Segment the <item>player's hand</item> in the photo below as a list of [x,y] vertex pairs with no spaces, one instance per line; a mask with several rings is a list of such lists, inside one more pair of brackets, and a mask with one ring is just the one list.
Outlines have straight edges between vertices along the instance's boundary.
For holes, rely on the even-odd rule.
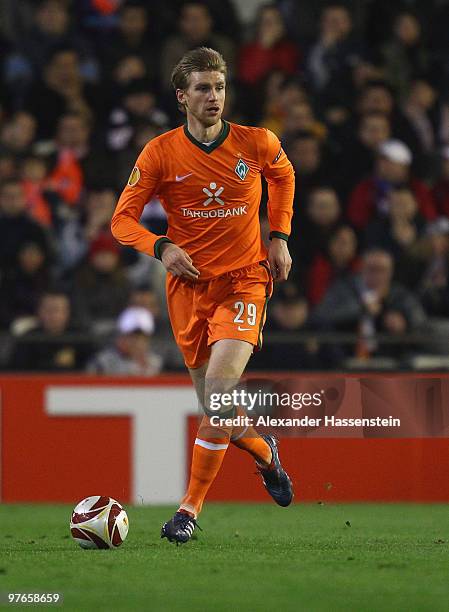
[[166,243],[161,246],[161,260],[166,270],[175,276],[180,276],[192,280],[197,280],[200,273],[193,265],[192,259],[190,257],[185,251],[176,245],[171,243]]
[[278,238],[272,238],[268,251],[268,259],[273,278],[275,281],[283,281],[287,280],[291,268],[292,260],[290,256],[286,240]]

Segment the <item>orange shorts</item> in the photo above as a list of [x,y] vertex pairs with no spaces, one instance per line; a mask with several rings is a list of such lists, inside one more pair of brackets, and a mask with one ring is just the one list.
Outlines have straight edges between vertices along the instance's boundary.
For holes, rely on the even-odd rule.
[[170,319],[175,339],[183,355],[187,367],[195,369],[207,362],[210,356],[212,344],[221,339],[234,339],[243,340],[253,344],[256,350],[260,348],[262,343],[262,330],[266,317],[267,300],[271,297],[273,286],[272,277],[267,261],[262,261],[224,274],[208,281],[192,282],[167,274],[167,302]]

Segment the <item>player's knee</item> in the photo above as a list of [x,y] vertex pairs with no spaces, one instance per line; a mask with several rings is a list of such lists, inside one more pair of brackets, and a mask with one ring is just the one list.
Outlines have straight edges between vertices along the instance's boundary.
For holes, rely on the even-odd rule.
[[209,403],[204,406],[204,412],[209,418],[214,417],[218,417],[222,419],[234,418],[236,411],[236,406],[222,406],[219,402],[212,399]]

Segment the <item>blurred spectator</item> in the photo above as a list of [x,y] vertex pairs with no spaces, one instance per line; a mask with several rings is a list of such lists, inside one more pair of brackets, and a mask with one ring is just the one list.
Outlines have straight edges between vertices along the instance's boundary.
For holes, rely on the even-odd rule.
[[202,46],[214,48],[222,54],[228,65],[228,70],[232,75],[234,64],[235,48],[233,42],[225,36],[214,32],[212,16],[206,2],[199,1],[189,1],[182,5],[178,21],[178,33],[168,38],[162,48],[161,52],[160,75],[162,84],[167,91],[171,89],[171,72],[184,53],[195,47]]
[[380,113],[385,115],[391,117],[395,109],[395,101],[393,92],[390,86],[382,80],[376,80],[367,82],[360,91],[355,101],[355,106],[359,115],[363,115],[369,113]]
[[74,206],[78,204],[81,196],[84,180],[82,169],[74,153],[68,147],[57,151],[55,164],[50,173],[47,180],[47,190],[52,191],[67,205]]
[[117,323],[117,336],[113,345],[104,349],[95,355],[88,364],[87,371],[93,374],[101,374],[135,376],[155,376],[162,370],[163,362],[161,357],[151,349],[151,337],[154,331],[154,320],[150,312],[145,308],[137,306],[130,306],[120,314]]
[[88,252],[90,243],[103,234],[109,232],[110,220],[116,205],[117,196],[114,191],[107,189],[93,189],[86,194],[81,212],[76,211],[66,218],[57,235],[58,259],[59,274],[63,275],[67,272],[72,272]]
[[374,354],[400,356],[408,347],[388,345],[380,346],[376,338],[376,333],[383,332],[399,338],[405,336],[407,332],[416,331],[424,324],[426,318],[423,308],[415,296],[405,288],[393,282],[394,261],[391,255],[381,249],[374,249],[365,252],[362,258],[361,270],[360,274],[354,274],[344,280],[340,280],[330,287],[323,300],[317,307],[313,314],[313,320],[318,329],[353,332],[359,334],[359,342],[354,349],[356,356],[366,358]]
[[309,194],[311,190],[322,185],[335,187],[338,183],[338,181],[334,174],[334,164],[328,163],[323,152],[323,147],[320,140],[310,132],[299,132],[292,137],[286,145],[286,152],[295,170],[296,183],[294,208],[296,218],[295,223],[301,220]]
[[350,192],[361,178],[368,176],[372,172],[379,147],[386,141],[391,138],[391,127],[389,119],[385,114],[377,112],[370,112],[360,116],[357,131],[355,138],[344,143],[342,148],[343,162],[341,165],[341,171],[345,178],[341,180],[344,183],[345,193]]
[[237,14],[240,24],[246,29],[253,27],[256,21],[261,8],[267,4],[267,0],[250,0],[243,3],[239,0],[231,0]]
[[393,90],[385,81],[379,80],[368,82],[360,91],[355,103],[356,110],[359,116],[369,113],[376,112],[386,115],[389,118],[392,131],[393,138],[403,141],[413,151],[420,151],[420,143],[410,123],[404,116],[395,100]]
[[[236,42],[236,43],[240,43],[242,32],[242,25],[237,15],[237,9],[234,0],[207,0],[207,5],[213,18],[214,24],[214,30],[218,33],[222,34]],[[249,0],[250,2],[259,2],[259,0]],[[159,0],[160,2],[164,2],[164,0]],[[185,2],[185,0],[181,0],[181,2]]]
[[127,278],[133,287],[138,287],[149,283],[158,297],[159,303],[165,305],[163,314],[165,321],[168,315],[165,307],[166,301],[165,297],[166,271],[164,267],[155,258],[151,258],[145,255],[140,253],[135,257],[133,252],[129,250],[125,250],[123,258],[126,269],[126,274]]
[[359,261],[357,255],[357,239],[354,230],[348,226],[342,225],[334,231],[329,239],[325,253],[317,253],[313,259],[309,268],[306,286],[306,291],[308,300],[311,306],[316,306],[323,298],[329,286],[338,280],[343,280],[359,269]]
[[310,132],[297,132],[288,143],[288,147],[289,157],[297,173],[304,176],[311,175],[319,171],[321,161],[320,140]]
[[449,317],[449,219],[442,217],[429,224],[420,257],[414,264],[421,264],[419,267],[422,273],[419,285],[419,291],[423,305],[428,315],[436,317]]
[[107,189],[100,189],[98,190],[91,190],[87,196],[85,206],[85,217],[83,225],[84,233],[86,241],[90,243],[94,242],[97,238],[102,237],[109,232],[110,220],[116,204],[117,199],[117,195],[114,191]]
[[410,12],[401,11],[394,21],[391,39],[385,43],[381,49],[386,77],[401,100],[408,94],[411,81],[416,75],[425,72],[429,66],[429,56],[422,39],[422,26],[417,16]]
[[148,9],[144,2],[133,0],[125,3],[121,6],[118,15],[118,23],[117,28],[107,40],[102,51],[103,66],[105,75],[109,78],[114,67],[124,58],[132,56],[142,59],[145,64],[147,77],[153,79],[157,77],[158,56],[157,49],[154,44],[155,23],[150,34],[148,31],[150,27]]
[[17,169],[15,157],[12,154],[0,151],[0,183],[4,182],[5,180],[9,180],[15,178],[17,174]]
[[169,120],[168,115],[156,106],[156,98],[150,83],[144,80],[133,80],[122,92],[122,99],[121,104],[115,107],[110,114],[107,131],[107,146],[113,151],[121,151],[129,145],[133,137],[137,135],[137,129],[142,123],[147,122],[156,126],[162,131],[168,126]]
[[109,32],[117,27],[118,21],[118,13],[121,6],[125,0],[78,0],[74,5],[81,28],[87,32],[90,38],[103,40]]
[[345,5],[335,2],[324,8],[320,16],[319,33],[317,39],[310,49],[306,60],[307,70],[314,90],[322,96],[324,100],[338,97],[345,98],[345,86],[351,77],[351,70],[359,54],[359,49],[352,34],[352,16]]
[[411,131],[413,131],[418,146],[414,150],[414,154],[418,162],[414,163],[415,170],[420,176],[428,178],[433,178],[435,171],[435,164],[436,160],[435,151],[438,138],[438,131],[440,126],[441,110],[437,102],[437,93],[430,81],[423,78],[419,78],[412,81],[408,96],[406,97],[402,108],[404,116],[409,123]]
[[26,211],[26,205],[25,194],[21,183],[15,180],[9,179],[0,186],[0,233],[2,237],[0,244],[0,272],[4,274],[13,272],[17,266],[19,253],[24,245],[31,243],[38,245],[47,258],[50,252],[50,246],[46,232],[41,226],[29,217]]
[[424,227],[424,221],[418,210],[418,203],[412,190],[404,185],[398,185],[390,190],[386,196],[388,200],[385,217],[377,219],[368,224],[365,234],[365,248],[379,247],[389,252],[394,258],[398,258],[415,243]]
[[449,217],[449,146],[445,146],[441,151],[440,162],[440,174],[433,188],[432,192],[437,210],[439,215],[445,216]]
[[449,43],[447,35],[447,30],[449,22],[449,4],[445,2],[441,3],[436,3],[432,8],[429,17],[430,24],[429,31],[431,34],[427,42],[427,48],[430,54],[430,58],[434,70],[441,78],[441,84],[440,91],[448,91],[449,66],[447,60],[449,48]]
[[76,320],[82,322],[83,326],[108,327],[126,305],[130,291],[130,284],[128,280],[120,258],[120,250],[118,245],[109,233],[103,233],[94,239],[89,246],[87,261],[80,267],[75,276],[73,288],[73,301]]
[[35,150],[40,154],[27,161],[22,168],[22,175],[33,215],[46,225],[52,224],[58,237],[64,232],[64,228],[71,218],[70,208],[77,208],[80,203],[85,185],[89,185],[93,188],[114,183],[113,169],[111,160],[100,146],[92,147],[90,137],[91,131],[90,124],[83,115],[76,113],[65,113],[57,121],[55,140],[36,145]]
[[325,253],[329,240],[338,226],[341,219],[341,206],[335,190],[324,185],[312,188],[306,200],[305,211],[301,217],[296,209],[293,219],[294,233],[296,239],[292,245],[292,251],[295,255],[293,264],[308,267],[316,255]]
[[2,0],[0,3],[0,9],[2,12],[2,18],[0,21],[0,34],[2,43],[4,46],[8,42],[15,45],[19,41],[25,27],[29,27],[31,25],[33,17],[33,12],[29,2],[15,3],[12,5],[6,0]]
[[121,88],[125,88],[130,83],[135,80],[140,80],[148,77],[147,67],[143,59],[137,55],[127,55],[124,57],[120,58],[112,68],[111,80],[109,84],[110,90],[108,102],[110,104],[115,102],[115,98],[119,93]]
[[61,197],[69,204],[74,204],[78,203],[83,187],[96,188],[108,186],[114,187],[114,177],[111,168],[113,161],[103,145],[103,140],[99,142],[91,137],[93,126],[86,116],[76,111],[62,114],[56,125],[56,131],[54,136],[52,158],[54,169],[51,178],[56,179],[56,184]]
[[88,75],[93,69],[96,75],[96,69],[90,47],[86,40],[80,33],[75,31],[72,27],[67,1],[62,0],[39,0],[34,15],[33,24],[29,31],[25,33],[21,45],[25,58],[30,65],[35,78],[41,76],[49,57],[56,49],[64,47],[73,47],[80,54],[81,70]]
[[[90,119],[94,116],[94,110],[101,106],[101,99],[98,92],[91,86],[84,83],[80,69],[79,56],[74,48],[62,48],[54,51],[45,66],[42,80],[38,81],[31,89],[26,102],[27,109],[38,120],[38,137],[48,139],[53,136],[54,124],[64,113],[71,112],[79,113]],[[45,99],[45,105],[41,101]]]
[[162,266],[158,266],[158,270],[163,270],[163,275],[164,283],[163,287],[154,286],[147,283],[139,285],[132,290],[128,302],[129,306],[134,306],[147,309],[154,318],[155,330],[151,342],[155,352],[162,357],[165,370],[184,370],[185,366],[183,358],[173,337],[171,330],[167,324],[167,313],[165,293],[165,271]]
[[9,153],[17,157],[28,154],[31,146],[35,138],[37,125],[35,118],[29,113],[20,111],[15,113],[3,125],[0,132],[0,151],[3,153]]
[[56,128],[54,136],[57,149],[62,150],[70,150],[77,159],[82,159],[88,151],[90,142],[91,124],[83,114],[72,112],[62,114],[56,123]]
[[50,287],[51,276],[46,254],[38,243],[23,243],[17,254],[17,265],[8,271],[0,277],[0,326],[7,329],[14,320],[20,317],[30,317],[34,315],[40,298]]
[[284,123],[284,130],[282,135],[282,139],[287,141],[290,137],[299,132],[310,132],[318,138],[324,140],[327,134],[325,125],[317,120],[312,105],[306,101],[294,103],[288,107]]
[[30,371],[64,372],[84,369],[83,368],[92,349],[91,343],[81,341],[79,337],[75,338],[72,334],[76,331],[70,324],[71,311],[69,299],[65,294],[56,291],[44,293],[40,299],[37,311],[37,327],[17,338],[16,345],[11,361],[11,368],[15,370]]
[[23,188],[28,212],[31,217],[43,226],[51,227],[52,223],[52,211],[50,202],[46,195],[46,191],[47,183],[46,179],[48,170],[46,160],[38,156],[28,156],[23,161],[20,169],[21,183]]
[[295,0],[277,0],[277,3],[281,10],[290,33],[295,40],[312,40],[316,33],[318,21],[323,8],[329,4],[326,0],[319,0],[315,2],[298,2]]
[[254,40],[241,47],[239,62],[238,76],[241,82],[250,86],[256,86],[273,71],[277,70],[287,74],[294,74],[298,68],[299,60],[299,53],[298,46],[287,40],[285,25],[279,9],[274,4],[262,6],[259,11],[257,18],[256,30]]
[[153,317],[155,325],[155,329],[157,329],[161,314],[161,305],[159,301],[157,293],[153,289],[151,285],[141,285],[133,289],[130,295],[128,305],[146,309],[150,312]]
[[431,193],[425,184],[410,175],[410,166],[412,162],[412,154],[408,147],[402,142],[395,140],[390,140],[383,143],[379,148],[373,176],[362,181],[357,185],[351,195],[347,212],[347,216],[351,223],[359,230],[364,228],[372,219],[385,217],[389,207],[388,192],[395,186],[406,184],[410,187],[418,204],[418,210],[425,219],[432,220],[436,215],[435,207]]
[[264,84],[265,92],[263,96],[265,100],[265,104],[261,106],[259,100],[255,101],[250,95],[246,101],[246,106],[249,102],[253,108],[247,108],[247,114],[256,122],[272,131],[280,137],[286,129],[285,123],[291,108],[296,105],[307,103],[307,95],[303,86],[295,77],[285,77],[279,70],[271,73]]
[[378,82],[385,78],[383,68],[374,63],[375,59],[368,53],[357,59],[352,68],[352,87],[353,91],[351,95],[353,96],[355,93],[360,91],[372,82]]
[[323,365],[319,357],[319,347],[315,340],[308,340],[303,343],[287,339],[292,333],[311,331],[308,323],[309,309],[307,301],[294,284],[288,281],[279,286],[273,298],[266,327],[266,332],[284,332],[287,337],[286,340],[279,343],[266,343],[264,351],[254,354],[251,360],[252,369],[288,370],[307,369],[315,369]]
[[423,150],[428,153],[432,152],[435,147],[436,138],[437,118],[434,113],[437,96],[434,88],[431,83],[427,80],[421,78],[412,81],[408,96],[404,99],[403,110],[404,114],[411,124],[414,130]]

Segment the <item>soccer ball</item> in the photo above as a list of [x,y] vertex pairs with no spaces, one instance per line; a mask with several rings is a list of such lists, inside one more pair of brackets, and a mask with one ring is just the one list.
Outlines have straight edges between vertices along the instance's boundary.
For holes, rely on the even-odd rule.
[[115,548],[121,545],[127,536],[129,528],[129,521],[126,513],[122,506],[114,499],[107,496],[91,496],[79,502],[73,511],[71,518],[70,525],[71,534],[73,538],[82,548],[89,549],[104,549]]

